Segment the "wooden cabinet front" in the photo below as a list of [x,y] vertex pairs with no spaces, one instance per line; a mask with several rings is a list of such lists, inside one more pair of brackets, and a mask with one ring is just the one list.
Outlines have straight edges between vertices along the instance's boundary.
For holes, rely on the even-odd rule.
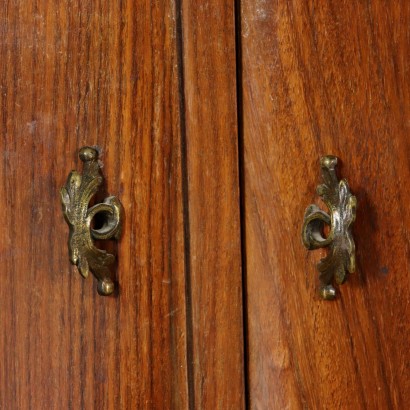
[[[0,247],[3,285],[0,290],[0,409],[55,409],[242,408],[244,401],[242,292],[237,145],[235,38],[233,2],[216,1],[205,8],[186,2],[121,1],[44,1],[3,1],[0,12],[1,144],[2,160],[0,169],[4,216]],[[61,209],[59,191],[71,169],[82,170],[77,151],[84,145],[99,146],[107,192],[120,198],[124,208],[124,229],[118,248],[117,293],[109,297],[98,296],[93,276],[84,281],[68,260],[68,232]]]
[[[410,165],[409,112],[410,104],[409,61],[410,44],[409,37],[410,9],[408,2],[344,2],[334,1],[318,2],[286,1],[258,2],[243,0],[241,6],[243,132],[244,228],[245,234],[249,404],[252,409],[404,409],[410,401],[409,298],[410,292],[409,267],[410,214],[408,210]],[[321,181],[319,158],[332,153],[340,158],[339,177],[346,178],[357,199],[357,216],[353,231],[356,244],[356,271],[337,291],[336,301],[322,301],[317,294],[318,280],[317,263],[326,251],[306,251],[301,242],[301,230],[305,208],[311,203],[321,204],[315,188]]]
[[[409,242],[408,182],[410,178],[409,107],[410,2],[383,2],[211,0],[201,1],[18,1],[5,1],[0,7],[1,154],[0,187],[4,213],[0,252],[3,271],[0,292],[0,409],[285,409],[405,409],[410,401]],[[97,295],[95,278],[83,279],[68,259],[68,234],[58,194],[72,168],[82,171],[77,151],[84,145],[100,147],[107,194],[117,195],[124,207],[124,230],[118,246],[117,291],[109,298]],[[315,191],[321,181],[319,159],[328,153],[340,157],[339,176],[347,179],[358,203],[353,235],[357,245],[355,273],[339,288],[335,301],[323,301],[317,296],[318,276],[316,265],[327,250],[306,251],[300,238],[305,208],[313,202],[324,208]]]

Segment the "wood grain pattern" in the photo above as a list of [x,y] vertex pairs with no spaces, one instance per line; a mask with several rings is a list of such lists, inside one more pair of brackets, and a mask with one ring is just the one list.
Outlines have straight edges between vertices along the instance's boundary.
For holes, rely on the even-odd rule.
[[[0,193],[4,200],[5,218],[0,247],[4,286],[0,290],[1,357],[0,376],[0,408],[113,409],[144,408],[243,408],[244,402],[242,303],[236,97],[235,34],[233,2],[209,1],[199,7],[194,2],[102,1],[31,1],[3,2],[0,14],[0,54],[5,62],[0,69],[1,139]],[[118,295],[106,298],[98,297],[93,279],[83,280],[67,260],[67,230],[60,207],[58,191],[71,168],[82,169],[76,153],[82,145],[98,145],[102,150],[107,192],[117,195],[125,207],[125,227],[119,247]]]
[[[331,1],[259,1],[243,0],[241,13],[244,173],[249,371],[250,408],[375,409],[406,408],[410,400],[410,309],[409,253],[410,223],[408,182],[410,175],[409,111],[410,107],[410,3],[405,1],[387,2],[377,0],[365,2]],[[341,176],[347,179],[358,200],[357,221],[353,230],[357,245],[357,270],[339,290],[336,302],[322,302],[316,295],[318,280],[315,266],[322,251],[307,252],[301,244],[300,233],[305,207],[316,200],[315,187],[320,182],[319,157],[331,153],[342,159]]]
[[218,0],[207,0],[200,3],[187,1],[182,2],[183,53],[185,94],[185,113],[187,152],[187,167],[189,211],[190,263],[190,291],[193,329],[192,336],[194,407],[200,409],[239,409],[244,407],[244,379],[241,253],[239,198],[237,114],[236,97],[236,66],[234,1]]
[[[0,291],[0,409],[65,409],[188,408],[188,395],[183,208],[179,82],[176,34],[176,7],[173,2],[121,1],[38,1],[2,1],[0,15],[1,95],[1,143],[0,190],[3,201],[3,231],[0,237],[0,255],[3,285]],[[76,269],[69,264],[66,244],[68,231],[62,216],[58,192],[72,168],[82,169],[76,153],[83,144],[98,145],[102,148],[107,191],[120,197],[125,209],[125,226],[119,249],[119,295],[106,298],[97,296],[94,279],[82,280]]]

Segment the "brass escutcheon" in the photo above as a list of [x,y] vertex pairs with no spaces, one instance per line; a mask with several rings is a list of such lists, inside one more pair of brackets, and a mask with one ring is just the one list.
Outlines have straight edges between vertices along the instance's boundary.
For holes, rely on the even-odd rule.
[[[346,180],[338,181],[335,170],[338,161],[337,157],[329,155],[321,158],[320,163],[324,183],[317,186],[317,193],[328,207],[330,215],[322,210],[315,204],[308,206],[305,212],[302,233],[303,244],[309,250],[328,247],[329,251],[327,256],[318,263],[320,287],[319,292],[322,299],[331,300],[335,298],[336,292],[332,284],[334,278],[338,284],[344,283],[347,278],[347,273],[355,272],[355,245],[351,231],[351,225],[355,222],[357,202],[356,197],[352,195]],[[329,233],[325,238],[324,231],[325,224],[331,228]]]
[[[99,203],[89,208],[89,203],[92,197],[97,193],[103,182],[103,178],[100,173],[100,165],[98,159],[98,149],[91,147],[84,147],[79,151],[79,156],[83,163],[83,175],[73,170],[69,175],[65,186],[60,189],[62,206],[65,219],[69,226],[69,238],[68,245],[70,262],[77,266],[80,273],[84,278],[88,277],[90,270],[98,280],[97,292],[105,296],[113,293],[115,287],[112,277],[111,269],[115,261],[114,255],[95,247],[94,240],[118,239],[121,232],[121,225],[122,207],[120,201],[114,196],[107,197],[103,203]],[[104,219],[103,225],[97,229],[93,229],[91,225],[93,219],[98,213],[103,213]]]

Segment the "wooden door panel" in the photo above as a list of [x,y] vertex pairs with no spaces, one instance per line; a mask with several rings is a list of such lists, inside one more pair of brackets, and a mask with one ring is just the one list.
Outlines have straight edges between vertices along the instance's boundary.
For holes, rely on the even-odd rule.
[[[410,336],[409,315],[409,237],[410,215],[407,211],[410,145],[408,136],[409,128],[410,89],[408,80],[410,43],[409,39],[410,9],[408,2],[315,2],[280,1],[260,2],[245,0],[241,4],[241,42],[242,68],[244,196],[249,387],[250,408],[404,408],[410,400],[410,354],[406,344]],[[319,158],[327,154],[337,155],[341,159],[340,176],[347,179],[358,201],[357,221],[353,229],[357,247],[357,270],[339,290],[334,302],[320,301],[317,295],[318,278],[316,264],[324,251],[307,252],[300,241],[304,209],[312,202],[320,203],[315,193],[316,185],[321,182]]]
[[192,301],[192,356],[195,364],[192,374],[195,392],[194,407],[200,409],[242,409],[245,403],[242,295],[241,242],[240,222],[236,82],[235,15],[234,1],[219,0],[206,2],[199,6],[194,2],[183,2],[182,12],[183,24],[183,40],[187,174],[190,251],[190,297]]
[[[188,406],[187,383],[184,245],[179,94],[179,82],[175,36],[175,9],[173,5],[152,4],[145,2],[38,2],[6,2],[2,7],[2,28],[1,53],[3,57],[1,105],[2,109],[2,195],[6,200],[5,234],[1,239],[1,258],[4,266],[0,313],[2,326],[0,349],[2,353],[0,408],[122,408],[158,406],[165,402],[180,409]],[[77,156],[78,149],[85,144],[101,146],[108,192],[118,195],[124,206],[125,218],[123,234],[119,248],[119,293],[114,297],[98,297],[93,279],[82,280],[75,267],[70,267],[67,256],[67,227],[63,221],[58,191],[71,169],[81,169]]]
[[[194,4],[177,2],[123,1],[3,2],[0,13],[1,94],[1,195],[4,200],[4,233],[0,238],[0,258],[3,268],[3,285],[0,291],[0,408],[36,409],[123,408],[241,408],[243,404],[243,356],[237,155],[236,98],[234,33],[233,2],[215,1],[196,15]],[[75,268],[69,265],[67,248],[68,230],[62,215],[58,192],[71,169],[82,169],[76,153],[84,145],[98,145],[102,150],[103,171],[109,193],[118,196],[124,207],[124,230],[118,249],[118,293],[110,298],[97,295],[94,278],[82,279]],[[215,73],[220,91],[208,94],[205,72]],[[221,12],[220,20],[209,23],[207,15]],[[228,50],[225,59],[218,60],[221,50]],[[196,50],[206,56],[196,62]],[[197,161],[190,156],[202,156],[208,161]],[[209,116],[211,112],[216,125],[210,126]],[[223,27],[226,36],[221,42],[219,36]],[[202,35],[190,34],[196,26]],[[218,109],[225,113],[218,121]],[[207,41],[205,28],[213,40]]]

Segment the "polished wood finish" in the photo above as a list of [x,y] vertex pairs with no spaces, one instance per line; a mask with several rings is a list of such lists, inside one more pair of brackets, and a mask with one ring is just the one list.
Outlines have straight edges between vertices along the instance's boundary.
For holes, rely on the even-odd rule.
[[[188,408],[186,344],[184,246],[179,85],[176,39],[175,8],[173,4],[138,1],[111,2],[77,1],[4,2],[1,13],[1,84],[2,136],[1,195],[4,199],[4,231],[0,238],[4,285],[0,294],[1,339],[0,407],[21,409],[160,408],[166,403],[175,408]],[[125,209],[124,231],[119,247],[118,294],[114,297],[99,297],[96,292],[96,283],[91,277],[84,281],[69,263],[67,249],[68,230],[63,218],[58,192],[71,168],[82,169],[76,153],[84,144],[101,146],[107,190],[119,197]]]
[[[243,398],[242,321],[238,191],[234,31],[232,6],[220,0],[199,12],[191,2],[184,2],[183,17],[179,2],[118,1],[39,1],[31,2],[3,2],[0,13],[0,53],[3,63],[0,70],[1,138],[0,193],[3,199],[3,232],[0,238],[3,285],[0,290],[0,408],[36,409],[217,408],[240,408]],[[93,277],[83,280],[68,260],[67,245],[68,229],[63,219],[58,191],[72,168],[81,169],[77,150],[85,144],[101,146],[107,192],[118,196],[125,209],[124,231],[119,246],[118,293],[111,297],[98,297]],[[215,75],[216,90],[211,90],[206,73]],[[208,12],[222,15],[209,25]],[[218,60],[224,49],[229,58]],[[221,41],[222,28],[218,24],[227,24]]]
[[[153,2],[124,0],[119,2],[37,0],[33,2],[5,1],[0,8],[0,70],[1,140],[0,189],[4,213],[0,250],[3,285],[0,289],[0,408],[117,409],[139,408],[208,409],[242,409],[246,403],[254,409],[311,408],[405,408],[410,401],[409,302],[409,191],[406,187],[410,178],[409,107],[410,4],[404,1],[320,2],[225,0]],[[124,232],[119,245],[118,292],[110,297],[98,297],[92,276],[84,281],[67,259],[67,227],[63,220],[58,192],[71,168],[81,169],[77,151],[83,144],[101,146],[107,192],[119,196],[125,209]],[[347,178],[359,204],[354,233],[357,245],[357,272],[339,289],[336,302],[324,302],[318,298],[316,263],[324,251],[306,252],[300,240],[305,206],[318,200],[314,189],[320,181],[319,158],[327,153],[341,157],[340,177]],[[242,181],[242,233],[238,180]],[[238,156],[242,158],[240,179]]]
[[[310,408],[315,409],[356,409],[407,408],[410,401],[410,309],[409,253],[410,223],[408,182],[410,177],[409,109],[410,101],[409,73],[410,67],[410,2],[270,1],[242,0],[241,21],[244,172],[247,309],[250,409]],[[337,301],[329,302],[320,300],[316,293],[318,279],[315,265],[323,252],[307,252],[301,244],[301,229],[305,207],[316,200],[315,189],[320,180],[319,159],[324,154],[335,154],[343,160],[340,175],[347,179],[358,200],[357,220],[353,230],[357,245],[357,270],[339,290]]]
[[190,298],[192,305],[192,355],[193,359],[194,407],[200,409],[241,409],[244,405],[244,374],[241,253],[238,160],[238,141],[236,95],[236,66],[234,1],[216,0],[203,2],[200,7],[196,2],[182,2],[183,40],[187,168],[189,208],[190,266]]

